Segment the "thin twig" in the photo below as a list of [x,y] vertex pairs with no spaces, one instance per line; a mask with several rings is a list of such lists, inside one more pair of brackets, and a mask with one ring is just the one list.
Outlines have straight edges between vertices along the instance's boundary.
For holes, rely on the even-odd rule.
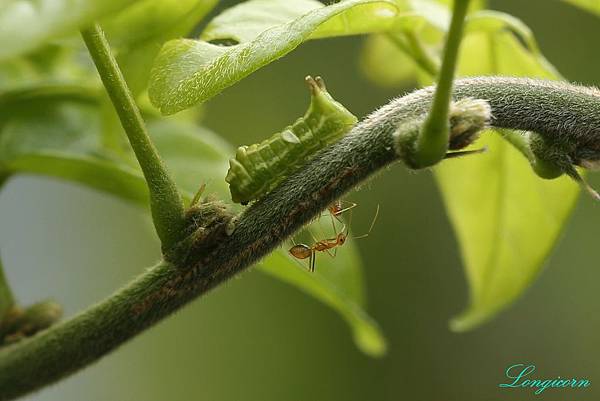
[[82,36],[118,115],[139,163],[149,188],[151,213],[157,233],[162,243],[163,250],[168,250],[180,240],[184,225],[184,207],[182,198],[173,180],[170,176],[148,134],[146,126],[139,110],[115,59],[103,31],[97,23],[89,28],[82,30]]
[[422,128],[422,134],[417,142],[414,157],[414,163],[422,167],[428,167],[437,163],[443,159],[448,149],[449,137],[449,110],[453,84],[459,49],[462,38],[464,21],[468,8],[470,0],[454,0],[454,7],[449,31],[444,49],[444,53],[437,86],[430,112]]

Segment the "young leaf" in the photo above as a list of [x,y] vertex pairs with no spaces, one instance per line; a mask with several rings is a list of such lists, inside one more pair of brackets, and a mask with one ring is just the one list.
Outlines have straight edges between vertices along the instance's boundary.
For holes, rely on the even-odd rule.
[[[224,41],[230,46],[222,46],[202,40],[181,39],[167,42],[159,54],[152,69],[149,93],[152,103],[165,114],[172,114],[208,99],[251,73],[288,53],[305,41],[313,37],[348,35],[388,29],[394,21],[398,9],[389,0],[349,0],[326,6],[311,0],[293,2],[272,0],[253,0],[240,5],[249,14],[241,15],[235,10],[230,12],[241,19],[230,32],[213,24],[206,37],[218,42]],[[264,3],[270,4],[268,17],[264,16]],[[312,5],[317,7],[307,13],[301,14]],[[286,20],[288,22],[270,25],[274,21]],[[231,24],[231,16],[225,15],[225,19]],[[251,14],[251,10],[257,10],[256,16]]]
[[90,23],[94,20],[120,10],[136,1],[132,0],[71,1],[65,0],[40,1],[34,0],[4,0],[0,7],[0,60],[30,51],[53,38],[71,31],[75,31],[81,27]]
[[[360,261],[354,247],[347,248],[345,243],[344,249],[339,252],[335,260],[325,256],[321,257],[318,262],[318,267],[314,273],[310,273],[297,266],[289,266],[290,262],[289,256],[285,255],[281,252],[275,252],[259,265],[260,270],[292,285],[312,296],[329,306],[341,315],[352,328],[354,341],[359,349],[368,355],[376,357],[381,356],[386,353],[387,345],[385,339],[375,321],[365,314],[362,292],[362,281]],[[349,291],[353,287],[357,290]]]
[[[46,93],[36,99],[33,92],[26,96],[4,95],[5,100],[0,117],[0,175],[26,173],[49,176],[71,181],[97,189],[143,206],[148,204],[147,189],[141,173],[132,155],[114,152],[104,147],[102,138],[99,106],[94,97],[73,97],[70,90],[65,93]],[[361,263],[353,243],[348,241],[334,262],[327,257],[318,258],[319,271],[313,275],[303,271],[303,267],[287,256],[287,250],[279,249],[260,263],[260,270],[297,287],[335,309],[352,327],[358,346],[369,355],[380,355],[385,349],[385,343],[374,322],[363,310],[364,300]],[[235,151],[216,135],[189,122],[178,119],[154,120],[149,118],[148,128],[154,142],[182,192],[189,201],[203,182],[208,183],[208,192],[215,192],[222,198],[229,197],[228,188],[223,178],[228,168],[228,160]]]
[[596,14],[600,14],[600,2],[597,0],[562,0],[564,1],[588,11]]
[[[470,307],[451,322],[451,328],[460,331],[470,329],[489,319],[516,299],[536,278],[571,212],[578,194],[578,187],[566,178],[550,181],[543,180],[534,174],[529,164],[521,154],[494,132],[482,136],[477,146],[486,146],[490,151],[482,155],[446,162],[435,171],[450,217],[459,240],[470,288]],[[500,75],[525,76],[554,79],[558,78],[557,73],[541,55],[529,31],[520,23],[499,13],[485,12],[474,17],[464,43],[463,53],[459,67],[459,75]]]

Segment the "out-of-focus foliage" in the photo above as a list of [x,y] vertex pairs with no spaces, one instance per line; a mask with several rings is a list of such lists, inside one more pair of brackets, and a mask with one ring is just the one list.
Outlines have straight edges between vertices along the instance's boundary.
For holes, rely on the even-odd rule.
[[0,6],[0,60],[15,56],[31,50],[62,34],[67,34],[91,22],[96,19],[118,11],[129,5],[133,4],[136,0],[71,1],[65,0],[39,1],[35,0],[4,0]]
[[150,72],[149,68],[164,42],[187,35],[217,4],[218,0],[146,0],[138,2],[112,18],[108,18],[104,25],[108,36],[118,55],[118,61],[130,87],[135,93],[145,90]]
[[596,0],[562,0],[566,2],[577,6],[588,11],[598,14],[600,14],[600,1]]

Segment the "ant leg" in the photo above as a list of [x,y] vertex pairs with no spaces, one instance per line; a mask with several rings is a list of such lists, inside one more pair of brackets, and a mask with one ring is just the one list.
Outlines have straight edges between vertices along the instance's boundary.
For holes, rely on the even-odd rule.
[[339,200],[339,205],[343,204],[347,205],[339,210],[335,210],[333,213],[330,208],[330,215],[332,216],[341,223],[344,224],[344,222],[341,218],[340,216],[347,211],[351,210],[357,206],[357,203],[347,201]]
[[376,212],[374,216],[368,231],[367,233],[360,236],[354,237],[352,238],[357,239],[364,238],[368,236],[371,232],[373,228],[378,217],[380,208],[379,205],[377,205]]
[[337,251],[338,249],[337,245],[334,249],[333,247],[333,255],[329,255],[332,256],[334,259],[337,255]]
[[334,248],[334,253],[332,254],[329,249],[326,249],[324,250],[331,258],[335,258],[336,254],[335,251],[336,253],[337,248]]
[[338,214],[333,214],[330,212],[331,221],[333,230],[333,233],[337,233],[337,228],[335,223],[335,219],[336,220],[340,221],[340,218],[336,215]]
[[310,235],[311,235],[312,238],[315,243],[319,242],[319,241],[312,232],[311,230],[308,230]]
[[296,263],[304,270],[306,270],[310,271],[310,268],[311,260],[309,259],[308,267],[306,263],[306,262],[301,261],[296,258],[292,256],[292,258],[295,262]]
[[357,203],[346,201],[341,201],[347,204],[348,206],[345,207],[335,213],[334,215],[337,216],[341,215],[341,214],[354,208],[357,206]]
[[579,173],[573,166],[569,166],[571,167],[567,169],[566,174],[572,178],[575,181],[584,189],[596,200],[600,200],[600,194],[594,189],[590,185]]
[[444,157],[444,159],[448,159],[462,157],[470,155],[484,153],[487,151],[487,147],[483,147],[483,148],[471,150],[460,151],[448,152]]
[[297,244],[295,241],[294,236],[291,236],[290,238],[293,245],[296,246]]

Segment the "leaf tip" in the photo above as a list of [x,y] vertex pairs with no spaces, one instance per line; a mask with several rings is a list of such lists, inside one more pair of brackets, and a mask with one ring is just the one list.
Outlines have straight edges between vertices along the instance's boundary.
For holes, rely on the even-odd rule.
[[461,333],[472,330],[480,326],[492,318],[496,314],[497,310],[484,310],[471,307],[459,315],[451,319],[449,323],[449,327],[452,332]]
[[387,341],[379,328],[373,323],[371,324],[362,324],[354,328],[353,338],[356,345],[359,350],[367,355],[376,358],[384,357],[387,353],[388,347]]

